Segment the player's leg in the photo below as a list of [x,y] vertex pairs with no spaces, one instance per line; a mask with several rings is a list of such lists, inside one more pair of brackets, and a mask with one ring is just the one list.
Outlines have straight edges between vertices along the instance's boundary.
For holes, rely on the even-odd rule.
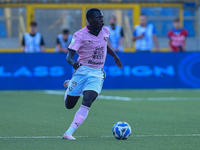
[[[68,88],[66,91],[64,101],[65,105],[68,109],[72,109],[77,103],[79,98],[82,94],[83,89],[85,85],[85,83],[87,80],[84,75],[75,74],[72,79],[71,79],[69,83]],[[76,130],[71,124],[70,126],[66,132],[64,133],[63,138],[64,139],[75,140],[75,139],[72,135],[72,133]],[[84,107],[81,107],[77,112],[75,115],[75,119],[76,118],[77,114],[81,114],[84,113]]]
[[[71,109],[74,108],[74,107],[77,103],[80,97],[81,96],[73,96],[67,95],[65,99],[65,105],[67,109]],[[67,92],[67,91],[66,90],[66,92]]]
[[98,93],[94,91],[90,90],[87,91],[84,91],[83,94],[83,99],[81,107],[79,109],[75,115],[74,119],[71,125],[73,127],[75,128],[73,129],[77,129],[84,121],[87,118],[89,111],[91,105],[97,97],[98,95]]
[[67,139],[71,138],[72,139],[73,139],[72,135],[75,130],[82,124],[87,117],[89,112],[90,107],[91,105],[97,97],[98,95],[99,94],[95,91],[89,90],[83,92],[83,99],[82,104],[78,111],[76,113],[74,117],[74,119],[72,123],[69,128],[64,135],[64,136],[68,136]]
[[[103,84],[104,78],[103,73],[102,71],[102,76],[94,76],[90,76],[85,79],[87,79],[85,85],[83,95],[83,99],[82,104],[78,111],[76,113],[74,117],[74,119],[70,127],[66,132],[63,137],[65,137],[65,135],[69,137],[69,138],[66,139],[76,139],[72,137],[73,132],[82,124],[87,117],[89,112],[89,110],[92,104],[97,97],[101,90]],[[96,74],[100,75],[99,74],[99,70]],[[95,70],[93,73],[94,73],[95,75]]]
[[98,96],[98,93],[95,91],[91,90],[87,90],[83,92],[83,98],[82,105],[86,106],[90,108],[92,104]]
[[64,103],[67,109],[71,109],[74,108],[74,107],[77,103],[79,98],[82,94],[83,84],[84,86],[84,81],[85,79],[81,76],[80,78],[80,76],[75,74],[72,78],[71,80],[67,80],[63,83],[64,87],[68,88],[67,89],[65,93],[64,99]]

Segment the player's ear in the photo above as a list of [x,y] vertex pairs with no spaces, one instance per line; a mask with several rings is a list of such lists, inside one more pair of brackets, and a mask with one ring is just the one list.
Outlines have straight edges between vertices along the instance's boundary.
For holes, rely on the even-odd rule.
[[92,22],[92,18],[89,18],[88,21],[90,24]]

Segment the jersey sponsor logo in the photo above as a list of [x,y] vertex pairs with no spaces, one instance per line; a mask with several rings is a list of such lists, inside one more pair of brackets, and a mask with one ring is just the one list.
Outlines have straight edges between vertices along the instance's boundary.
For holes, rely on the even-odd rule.
[[88,64],[99,65],[105,64],[103,63],[105,62],[95,62],[91,60],[90,61],[89,59]]
[[93,58],[96,59],[103,59],[104,58],[104,54],[103,47],[97,47],[94,52]]

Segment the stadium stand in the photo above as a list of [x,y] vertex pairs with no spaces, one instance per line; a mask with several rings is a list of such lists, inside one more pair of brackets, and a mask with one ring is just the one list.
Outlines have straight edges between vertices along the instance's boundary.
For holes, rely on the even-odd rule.
[[[114,5],[118,3],[129,4],[135,4],[140,6],[140,12],[145,14],[148,16],[149,22],[153,24],[156,28],[156,32],[158,36],[161,47],[166,50],[167,48],[167,43],[168,39],[166,35],[168,31],[172,28],[172,20],[176,17],[181,17],[185,28],[189,31],[188,46],[193,51],[199,49],[198,42],[198,18],[198,13],[197,9],[199,5],[199,0],[118,0],[114,1],[110,0],[0,0],[0,26],[1,28],[0,35],[3,41],[12,41],[12,44],[6,45],[1,42],[0,47],[5,49],[10,48],[8,49],[19,48],[19,44],[21,36],[24,30],[28,31],[28,22],[33,19],[37,21],[39,25],[39,30],[44,36],[46,43],[47,48],[51,49],[55,47],[55,38],[58,33],[65,27],[69,28],[72,34],[87,23],[83,23],[83,19],[81,15],[83,8],[73,8],[67,9],[70,7],[64,8],[60,8],[60,10],[58,6],[55,10],[53,4],[72,3],[80,3],[91,5],[97,3],[101,4],[104,3],[110,3],[110,5]],[[122,9],[108,10],[109,8],[103,9],[104,17],[106,25],[108,20],[109,15],[120,11],[119,15],[119,20],[122,26],[126,26],[124,19],[126,18],[129,23],[127,27],[132,29],[126,31],[128,35],[132,32],[129,31],[133,30],[136,20],[133,20],[133,16],[135,12],[131,9]],[[31,15],[31,18],[28,18],[27,13],[27,3],[35,4],[40,3],[40,9],[37,5],[37,9],[33,8],[34,9]],[[12,16],[10,22],[11,26],[8,26],[9,22],[7,17],[5,17],[5,5],[10,12]],[[19,10],[23,10],[21,15],[19,15]],[[21,16],[21,22],[17,19]],[[50,7],[46,7],[47,5],[51,5]],[[12,3],[11,7],[8,6]],[[33,7],[30,4],[29,7]],[[44,7],[49,9],[43,9]],[[23,28],[20,28],[22,24]],[[123,17],[125,16],[129,18]],[[130,39],[130,35],[128,36]]]

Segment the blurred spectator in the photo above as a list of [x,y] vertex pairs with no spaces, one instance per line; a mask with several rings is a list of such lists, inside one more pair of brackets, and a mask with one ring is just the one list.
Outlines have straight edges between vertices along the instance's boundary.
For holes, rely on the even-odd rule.
[[150,52],[152,50],[153,46],[153,42],[154,42],[156,49],[156,51],[160,51],[159,48],[158,42],[157,39],[155,32],[155,28],[152,24],[148,24],[147,21],[147,16],[143,14],[141,14],[140,17],[140,24],[135,27],[133,34],[133,41],[135,41],[135,47],[137,52]]
[[169,50],[172,52],[176,52],[185,51],[186,42],[186,38],[188,34],[188,31],[185,29],[180,27],[180,20],[179,18],[175,18],[173,22],[173,29],[168,32],[169,42]]
[[114,51],[119,52],[123,52],[124,48],[123,50],[124,35],[123,30],[121,26],[116,24],[117,20],[116,16],[111,16],[109,19],[109,25],[106,27],[108,27],[110,31],[109,40],[109,45]]
[[68,51],[68,47],[71,41],[72,37],[72,36],[73,35],[69,34],[69,30],[67,29],[63,29],[62,34],[59,34],[57,37],[57,45],[55,49],[55,52],[63,52],[67,53]]
[[22,41],[22,51],[25,52],[29,53],[40,52],[45,52],[45,48],[44,45],[45,45],[42,35],[38,32],[37,31],[37,22],[33,21],[32,23],[31,21],[30,28],[30,33],[25,33],[25,34]]

